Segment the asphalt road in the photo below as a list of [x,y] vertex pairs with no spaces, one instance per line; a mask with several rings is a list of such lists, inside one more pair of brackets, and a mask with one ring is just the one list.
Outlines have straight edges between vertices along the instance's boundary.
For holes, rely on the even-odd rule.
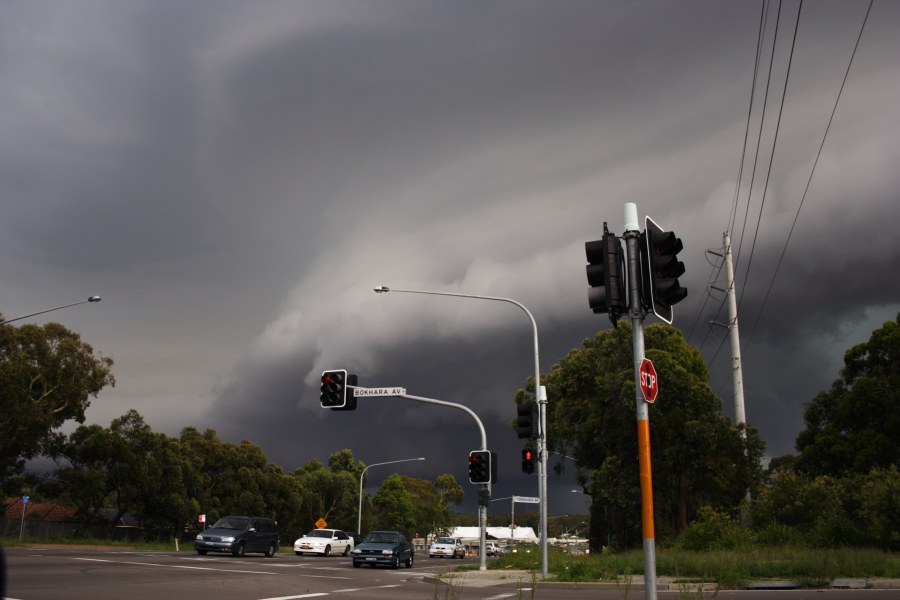
[[[435,580],[434,575],[452,570],[462,564],[477,565],[477,559],[452,560],[417,557],[413,569],[353,568],[349,558],[304,556],[282,553],[270,559],[259,556],[236,558],[226,555],[199,556],[193,553],[120,551],[103,549],[55,548],[6,548],[7,578],[6,598],[13,600],[86,600],[111,599],[146,600],[170,599],[263,600],[290,600],[307,598],[375,600],[399,600],[403,599],[446,600],[453,598],[472,600],[500,600],[505,599],[562,600],[644,598],[644,591],[636,586],[626,592],[613,586],[542,584],[533,590],[529,579],[516,581],[494,577],[482,582],[473,574],[469,580],[448,585]],[[715,597],[750,599],[763,598],[822,599],[823,590],[719,592]],[[859,598],[878,600],[899,597],[895,590],[828,590],[825,594],[832,600]],[[681,591],[658,591],[658,599],[685,598]],[[712,591],[699,595],[695,591],[689,598],[713,598]]]

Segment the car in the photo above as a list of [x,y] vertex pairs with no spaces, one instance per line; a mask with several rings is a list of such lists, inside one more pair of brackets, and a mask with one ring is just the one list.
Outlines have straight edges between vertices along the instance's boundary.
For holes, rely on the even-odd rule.
[[428,552],[430,558],[440,557],[465,558],[466,554],[465,546],[460,538],[450,537],[439,537],[430,546]]
[[353,567],[359,567],[365,564],[371,565],[373,568],[378,565],[388,566],[394,569],[398,568],[401,563],[405,564],[407,568],[412,568],[414,561],[414,550],[406,535],[398,531],[372,531],[367,534],[361,543],[351,551]]
[[249,552],[257,552],[262,553],[267,557],[273,557],[278,550],[279,544],[278,530],[275,522],[269,518],[254,516],[226,516],[215,522],[211,528],[205,530],[196,536],[194,544],[198,555],[205,555],[210,551],[231,553],[234,557],[240,557]]
[[358,546],[362,541],[362,536],[358,532],[354,531],[344,530],[346,534],[353,539],[354,546]]
[[505,552],[503,548],[495,542],[489,541],[486,544],[486,552],[485,550],[487,556],[502,556]]
[[348,556],[353,548],[354,545],[353,540],[348,534],[341,530],[333,529],[314,529],[305,535],[295,540],[293,546],[294,552],[298,555],[302,555],[306,553],[317,554],[328,557],[333,553],[340,553],[344,556]]

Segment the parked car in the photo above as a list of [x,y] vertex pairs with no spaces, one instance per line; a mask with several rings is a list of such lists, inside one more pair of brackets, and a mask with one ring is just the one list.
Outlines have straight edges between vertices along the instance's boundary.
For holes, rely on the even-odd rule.
[[293,546],[294,552],[298,555],[302,555],[306,553],[319,554],[323,556],[328,556],[334,553],[340,552],[344,556],[348,556],[354,546],[352,538],[345,532],[341,530],[331,529],[314,529],[305,535],[295,540]]
[[495,542],[489,541],[486,544],[486,556],[500,556],[504,554],[504,549]]
[[382,565],[397,569],[402,562],[409,568],[413,567],[414,557],[414,549],[404,533],[396,531],[375,531],[367,533],[361,544],[352,549],[352,554],[353,567],[359,567],[365,563],[373,566]]
[[229,552],[234,556],[239,557],[248,552],[261,552],[267,557],[273,557],[278,550],[279,544],[278,531],[275,522],[268,518],[252,516],[227,516],[216,521],[213,526],[197,535],[194,543],[197,554],[204,555],[211,551],[220,552]]
[[447,537],[439,537],[430,545],[428,553],[430,558],[440,557],[465,558],[466,554],[466,550],[461,538]]

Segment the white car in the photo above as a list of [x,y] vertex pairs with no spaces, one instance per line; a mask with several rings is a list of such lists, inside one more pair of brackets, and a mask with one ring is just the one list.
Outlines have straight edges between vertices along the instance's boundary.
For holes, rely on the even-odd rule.
[[294,552],[298,555],[302,555],[306,553],[317,554],[324,556],[328,556],[334,553],[340,553],[344,556],[348,556],[353,548],[353,539],[342,530],[330,529],[315,529],[294,541]]
[[430,558],[440,557],[465,558],[466,554],[465,546],[460,538],[446,537],[439,537],[429,546],[428,554]]
[[486,542],[486,556],[501,556],[505,553],[504,549],[494,542]]

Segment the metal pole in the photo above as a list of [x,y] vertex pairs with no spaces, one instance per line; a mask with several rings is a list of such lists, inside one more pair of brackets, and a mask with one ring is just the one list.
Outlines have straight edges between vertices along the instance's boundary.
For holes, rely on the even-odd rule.
[[635,389],[635,400],[638,434],[640,482],[642,514],[642,530],[644,561],[645,599],[656,600],[656,576],[655,539],[653,513],[650,445],[649,430],[649,411],[640,388],[640,366],[645,356],[643,329],[644,316],[640,301],[639,280],[641,273],[639,258],[639,226],[636,205],[628,202],[625,206],[625,229],[624,236],[626,240],[629,280],[630,313],[633,331],[633,350]]
[[0,320],[0,325],[5,324],[35,316],[58,310],[86,303],[95,303],[101,301],[101,297],[97,295],[94,295],[85,300],[49,309],[14,318],[10,319]]
[[364,476],[367,470],[372,467],[403,462],[416,461],[422,461],[427,460],[423,457],[415,458],[397,460],[378,463],[374,463],[365,467],[360,475],[359,494],[358,523],[357,533],[362,535],[361,520],[362,502],[363,482]]
[[540,384],[540,369],[538,335],[537,324],[531,312],[520,302],[508,298],[458,293],[395,289],[385,286],[381,286],[373,289],[377,293],[398,292],[466,298],[507,302],[515,305],[527,314],[532,324],[533,331],[535,382],[535,398],[538,403],[540,427],[539,436],[537,440],[539,475],[540,523],[541,548],[542,552],[542,578],[546,579],[548,575],[547,530],[548,503],[547,498],[547,458],[546,407],[547,401],[546,390]]

